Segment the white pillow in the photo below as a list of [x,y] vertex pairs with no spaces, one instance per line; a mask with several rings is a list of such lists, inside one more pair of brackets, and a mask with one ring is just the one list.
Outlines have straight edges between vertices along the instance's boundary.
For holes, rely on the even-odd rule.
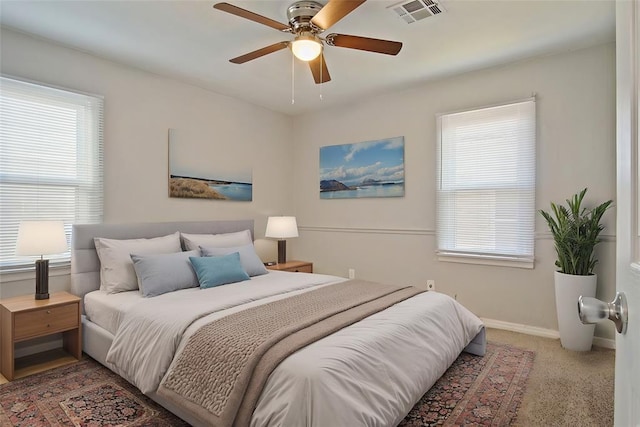
[[138,290],[138,282],[130,254],[145,255],[181,252],[180,237],[178,231],[176,233],[162,237],[147,239],[132,239],[122,240],[102,238],[93,238],[101,265],[100,269],[101,281],[100,289],[112,293],[134,290]]
[[195,250],[199,250],[199,247],[217,247],[219,248],[243,246],[249,244],[253,244],[250,230],[247,229],[239,232],[215,234],[194,234],[180,233],[187,251]]

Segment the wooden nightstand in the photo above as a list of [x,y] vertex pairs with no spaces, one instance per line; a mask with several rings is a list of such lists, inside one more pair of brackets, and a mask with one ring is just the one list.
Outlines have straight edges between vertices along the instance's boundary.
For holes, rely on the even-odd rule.
[[65,292],[52,293],[49,299],[41,300],[35,300],[33,294],[0,300],[0,372],[8,381],[52,367],[50,363],[35,368],[31,367],[15,369],[15,360],[14,355],[15,343],[49,335],[56,333],[63,333],[63,347],[73,358],[80,360],[82,351],[80,307],[80,298]]
[[265,267],[270,270],[282,271],[295,272],[300,272],[313,273],[313,263],[304,261],[290,261],[281,264],[277,264],[270,266]]

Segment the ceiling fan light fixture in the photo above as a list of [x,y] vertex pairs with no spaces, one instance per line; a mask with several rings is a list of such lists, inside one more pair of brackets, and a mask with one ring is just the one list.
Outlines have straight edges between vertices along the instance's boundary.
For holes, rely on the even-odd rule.
[[299,59],[303,61],[310,61],[316,59],[321,54],[323,47],[321,41],[316,37],[312,35],[299,35],[291,44],[291,49],[294,55]]

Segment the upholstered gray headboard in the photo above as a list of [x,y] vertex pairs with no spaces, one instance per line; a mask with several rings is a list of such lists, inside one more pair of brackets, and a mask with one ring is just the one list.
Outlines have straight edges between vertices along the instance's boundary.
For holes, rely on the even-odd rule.
[[71,263],[71,292],[82,298],[86,293],[100,289],[100,264],[94,244],[94,237],[101,237],[115,239],[127,239],[160,237],[179,231],[194,234],[213,234],[234,232],[249,229],[253,237],[254,220],[223,220],[221,221],[186,222],[145,223],[133,224],[77,224],[72,226]]

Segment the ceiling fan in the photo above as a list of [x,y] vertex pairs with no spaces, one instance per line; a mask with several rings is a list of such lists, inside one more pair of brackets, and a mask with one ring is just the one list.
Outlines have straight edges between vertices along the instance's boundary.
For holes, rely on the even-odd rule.
[[402,43],[393,41],[357,36],[334,33],[321,37],[322,33],[364,3],[367,0],[331,0],[324,6],[316,1],[305,0],[292,3],[287,10],[288,25],[224,2],[215,4],[214,8],[273,28],[282,32],[293,34],[295,37],[293,41],[282,41],[234,58],[229,61],[236,64],[241,64],[280,50],[289,47],[297,58],[308,62],[316,84],[324,83],[331,80],[323,54],[323,47],[325,43],[330,46],[347,48],[391,55],[397,55],[402,47]]

